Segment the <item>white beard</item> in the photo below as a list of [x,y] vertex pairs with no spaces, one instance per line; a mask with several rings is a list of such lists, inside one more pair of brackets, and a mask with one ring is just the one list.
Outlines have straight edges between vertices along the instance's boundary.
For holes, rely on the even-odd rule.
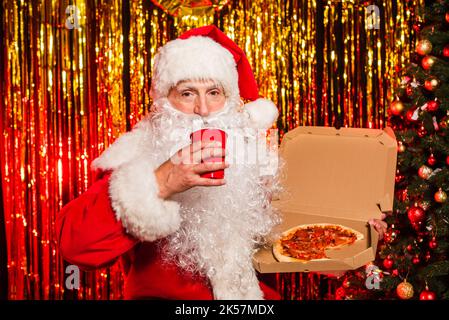
[[264,299],[252,263],[252,256],[257,246],[266,242],[273,226],[280,221],[270,204],[268,196],[271,186],[262,183],[258,164],[237,163],[240,156],[231,141],[234,134],[245,137],[247,145],[254,144],[256,133],[255,129],[249,129],[248,120],[243,113],[237,111],[236,104],[228,102],[222,111],[205,118],[183,114],[171,107],[168,100],[164,99],[156,102],[152,116],[153,138],[152,144],[159,163],[166,161],[176,151],[190,143],[190,133],[202,127],[220,128],[228,132],[227,148],[229,153],[227,159],[231,164],[230,168],[225,170],[226,185],[218,187],[195,187],[173,196],[172,199],[180,203],[182,222],[178,231],[168,237],[164,243],[163,251],[165,261],[176,264],[185,271],[205,276],[210,280],[216,299]]

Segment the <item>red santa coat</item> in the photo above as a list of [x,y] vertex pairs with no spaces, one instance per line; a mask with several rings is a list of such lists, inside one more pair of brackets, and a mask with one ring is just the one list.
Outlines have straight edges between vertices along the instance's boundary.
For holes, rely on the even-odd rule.
[[[58,230],[60,250],[64,259],[86,270],[109,266],[121,257],[125,278],[125,299],[146,298],[183,299],[212,299],[214,295],[221,299],[234,299],[234,295],[227,292],[226,282],[201,278],[178,269],[175,264],[163,263],[157,245],[181,226],[180,203],[169,199],[164,200],[158,197],[158,187],[154,172],[163,159],[158,158],[159,153],[155,152],[152,136],[153,130],[151,119],[147,117],[142,120],[129,132],[122,135],[93,162],[93,167],[105,174],[82,195],[65,206],[58,216]],[[267,286],[259,282],[260,291],[256,278],[249,288],[241,297],[252,299],[278,299],[279,295]]]
[[[96,182],[82,195],[65,206],[59,214],[57,223],[61,256],[70,263],[76,265],[85,270],[89,270],[109,266],[121,258],[123,268],[125,276],[125,299],[146,299],[150,298],[175,299],[214,299],[211,286],[207,279],[196,276],[179,269],[173,264],[163,263],[157,246],[160,239],[152,242],[139,240],[127,233],[121,222],[117,220],[115,212],[111,205],[109,186],[111,174],[107,173]],[[264,294],[264,299],[280,299],[279,294],[261,281],[260,286]]]

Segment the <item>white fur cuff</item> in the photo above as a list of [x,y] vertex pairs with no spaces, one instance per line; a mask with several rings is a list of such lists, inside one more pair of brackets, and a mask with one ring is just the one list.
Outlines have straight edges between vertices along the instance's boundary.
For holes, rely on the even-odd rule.
[[179,228],[181,221],[179,212],[180,206],[177,202],[169,200],[164,200],[158,197],[159,190],[154,173],[154,168],[148,161],[141,157],[127,163],[123,164],[113,171],[110,179],[109,190],[112,207],[116,214],[116,218],[121,221],[128,233],[137,238],[143,241],[153,241],[167,236],[174,232]]

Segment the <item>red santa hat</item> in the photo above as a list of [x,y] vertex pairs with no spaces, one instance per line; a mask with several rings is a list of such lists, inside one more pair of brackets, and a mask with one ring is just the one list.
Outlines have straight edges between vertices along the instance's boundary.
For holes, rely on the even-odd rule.
[[248,60],[244,52],[228,37],[214,25],[188,30],[177,39],[169,42],[159,49],[155,57],[151,95],[154,100],[168,96],[169,90],[183,80],[203,80],[208,79],[219,82],[223,87],[227,97],[238,101],[240,97],[252,101],[245,105],[244,109],[249,115],[255,127],[268,129],[278,117],[278,111],[276,107],[271,101],[259,97],[258,87]]

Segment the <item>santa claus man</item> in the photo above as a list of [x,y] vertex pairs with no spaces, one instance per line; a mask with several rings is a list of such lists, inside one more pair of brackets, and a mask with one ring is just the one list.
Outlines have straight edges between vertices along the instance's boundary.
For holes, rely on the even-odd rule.
[[[262,178],[261,167],[257,162],[247,161],[232,142],[234,137],[242,137],[246,147],[256,145],[258,131],[270,128],[279,114],[273,103],[259,97],[256,82],[244,53],[235,43],[213,25],[191,30],[160,48],[155,58],[151,92],[154,103],[150,114],[138,123],[132,131],[121,136],[93,162],[93,167],[102,173],[100,178],[82,195],[65,206],[58,217],[60,251],[65,260],[86,270],[108,266],[120,258],[126,277],[124,298],[133,299],[159,298],[167,299],[278,299],[276,291],[259,282],[251,261],[253,253],[257,246],[264,243],[278,219],[270,204],[270,189],[272,185]],[[221,142],[191,142],[190,134],[196,130],[210,127],[222,129],[228,134],[226,150],[222,148]],[[213,179],[200,176],[205,173],[225,169],[225,179]],[[225,156],[227,161],[211,163],[201,160]],[[252,101],[243,106],[241,98]]]

